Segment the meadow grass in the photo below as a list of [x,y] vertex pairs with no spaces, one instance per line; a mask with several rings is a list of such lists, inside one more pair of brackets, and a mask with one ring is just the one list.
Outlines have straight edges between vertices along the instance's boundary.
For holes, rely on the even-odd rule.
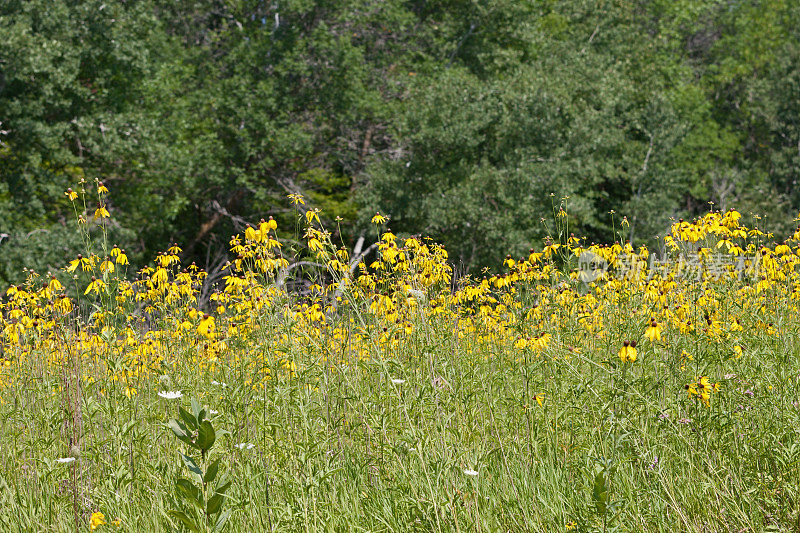
[[[587,281],[571,268],[584,249],[578,240],[555,241],[520,261],[507,260],[502,275],[453,282],[445,251],[432,244],[382,233],[376,261],[358,268],[361,258],[349,258],[309,216],[304,235],[311,259],[323,266],[324,282],[302,297],[286,293],[276,282],[283,258],[270,223],[232,240],[235,255],[225,285],[206,308],[198,310],[198,290],[204,273],[180,266],[174,249],[129,285],[97,257],[92,269],[75,268],[78,291],[101,279],[91,317],[66,302],[64,289],[33,275],[28,285],[11,289],[3,302],[3,368],[0,378],[0,528],[4,531],[178,531],[181,527],[170,511],[188,507],[174,485],[187,472],[180,451],[205,464],[216,458],[233,480],[223,506],[231,512],[225,531],[798,531],[800,441],[797,241],[766,248],[730,214],[711,213],[697,222],[675,224],[670,243],[673,258],[700,249],[700,264],[708,266],[708,252],[741,246],[748,270],[727,269],[720,276],[703,269],[697,277],[647,269],[648,253],[618,244],[590,249],[612,266],[600,279]],[[220,436],[207,458],[188,451],[165,424],[193,399],[205,408]]]

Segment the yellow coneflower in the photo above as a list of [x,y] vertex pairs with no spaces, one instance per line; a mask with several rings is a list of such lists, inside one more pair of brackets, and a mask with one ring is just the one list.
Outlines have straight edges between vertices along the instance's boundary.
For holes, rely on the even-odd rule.
[[618,354],[620,358],[623,362],[628,362],[632,363],[635,362],[637,358],[636,341],[627,341],[627,340],[623,342],[623,345]]
[[659,341],[661,340],[661,328],[655,320],[652,320],[650,324],[646,330],[644,335],[650,342]]
[[94,219],[97,220],[103,218],[109,218],[110,214],[106,208],[102,205],[98,205],[98,208],[95,210],[94,215]]
[[95,292],[98,296],[101,291],[105,289],[106,285],[102,280],[97,278],[93,276],[90,283],[85,290],[84,294],[85,296],[91,292]]
[[712,384],[707,376],[703,376],[695,382],[686,385],[685,388],[687,391],[690,398],[694,397],[702,401],[706,407],[710,407],[711,392],[718,392],[721,388],[719,383]]
[[213,317],[206,314],[201,321],[197,328],[197,332],[208,339],[213,339],[215,334],[215,322]]
[[266,221],[262,220],[260,221],[259,230],[264,238],[266,238],[268,232],[271,230],[273,231],[277,229],[277,222],[271,217]]
[[538,405],[541,407],[543,406],[543,403],[545,395],[544,393],[537,393],[534,397]]

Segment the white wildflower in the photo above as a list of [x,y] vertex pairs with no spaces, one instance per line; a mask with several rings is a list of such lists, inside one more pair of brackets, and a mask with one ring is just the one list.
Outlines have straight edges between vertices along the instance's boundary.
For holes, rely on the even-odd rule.
[[182,393],[179,389],[175,391],[162,391],[158,393],[158,396],[165,399],[169,400],[181,398],[182,397]]

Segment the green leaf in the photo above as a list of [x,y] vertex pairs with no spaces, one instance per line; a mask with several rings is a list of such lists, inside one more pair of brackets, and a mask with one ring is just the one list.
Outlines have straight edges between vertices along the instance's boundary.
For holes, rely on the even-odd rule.
[[179,440],[191,446],[194,446],[194,443],[191,438],[189,430],[179,421],[174,419],[170,419],[167,423],[168,426]]
[[176,480],[176,492],[185,499],[202,512],[204,510],[205,504],[201,489],[196,486],[190,481],[184,478],[180,478]]
[[221,514],[216,523],[214,527],[215,532],[222,530],[231,514],[230,509]]
[[182,423],[175,419],[170,419],[167,423],[168,426],[178,438],[187,437],[189,433],[186,427]]
[[220,511],[223,502],[224,496],[223,494],[217,493],[209,499],[208,503],[206,507],[206,514],[210,515],[215,514]]
[[199,427],[197,439],[195,441],[198,448],[204,451],[209,450],[213,445],[216,439],[215,431],[210,421],[204,420]]
[[231,475],[227,472],[224,472],[220,478],[215,492],[222,494],[232,485]]
[[199,533],[200,529],[190,517],[185,513],[181,511],[175,510],[171,510],[168,514],[176,518],[188,529],[194,532]]
[[218,471],[219,463],[219,459],[214,460],[207,468],[204,476],[203,477],[203,483],[209,483],[213,482],[217,475]]
[[179,407],[179,413],[181,418],[185,423],[187,428],[193,431],[197,430],[199,424],[196,418],[190,413],[181,407]]
[[198,424],[202,423],[205,417],[205,411],[197,400],[193,398],[191,401],[191,406],[193,414]]
[[186,467],[193,473],[197,475],[199,479],[202,479],[203,475],[202,471],[196,463],[192,458],[182,453],[180,453]]
[[216,490],[217,493],[222,494],[229,489],[232,484],[231,480],[226,482],[227,483],[220,484],[220,485]]
[[601,469],[596,475],[594,480],[592,497],[598,514],[604,517],[607,511],[608,493],[607,485],[604,473]]

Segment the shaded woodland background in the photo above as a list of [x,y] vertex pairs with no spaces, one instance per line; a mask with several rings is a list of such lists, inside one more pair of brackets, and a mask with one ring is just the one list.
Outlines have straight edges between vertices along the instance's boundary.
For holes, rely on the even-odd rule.
[[0,0],[0,285],[21,281],[24,267],[57,270],[83,248],[65,190],[82,179],[101,178],[111,190],[112,238],[139,268],[173,241],[183,245],[185,258],[209,269],[224,255],[230,234],[272,214],[290,239],[297,215],[286,194],[304,194],[307,208],[321,208],[328,227],[351,246],[366,231],[376,210],[388,215],[393,232],[428,235],[445,244],[455,262],[467,270],[499,266],[503,256],[538,246],[563,198],[567,195],[570,231],[606,242],[623,215],[630,221],[623,231],[635,244],[648,243],[667,228],[670,217],[688,217],[714,207],[767,215],[757,223],[782,238],[793,227],[800,200],[796,185],[800,160],[800,3],[789,1],[687,0],[599,1],[195,0]]

